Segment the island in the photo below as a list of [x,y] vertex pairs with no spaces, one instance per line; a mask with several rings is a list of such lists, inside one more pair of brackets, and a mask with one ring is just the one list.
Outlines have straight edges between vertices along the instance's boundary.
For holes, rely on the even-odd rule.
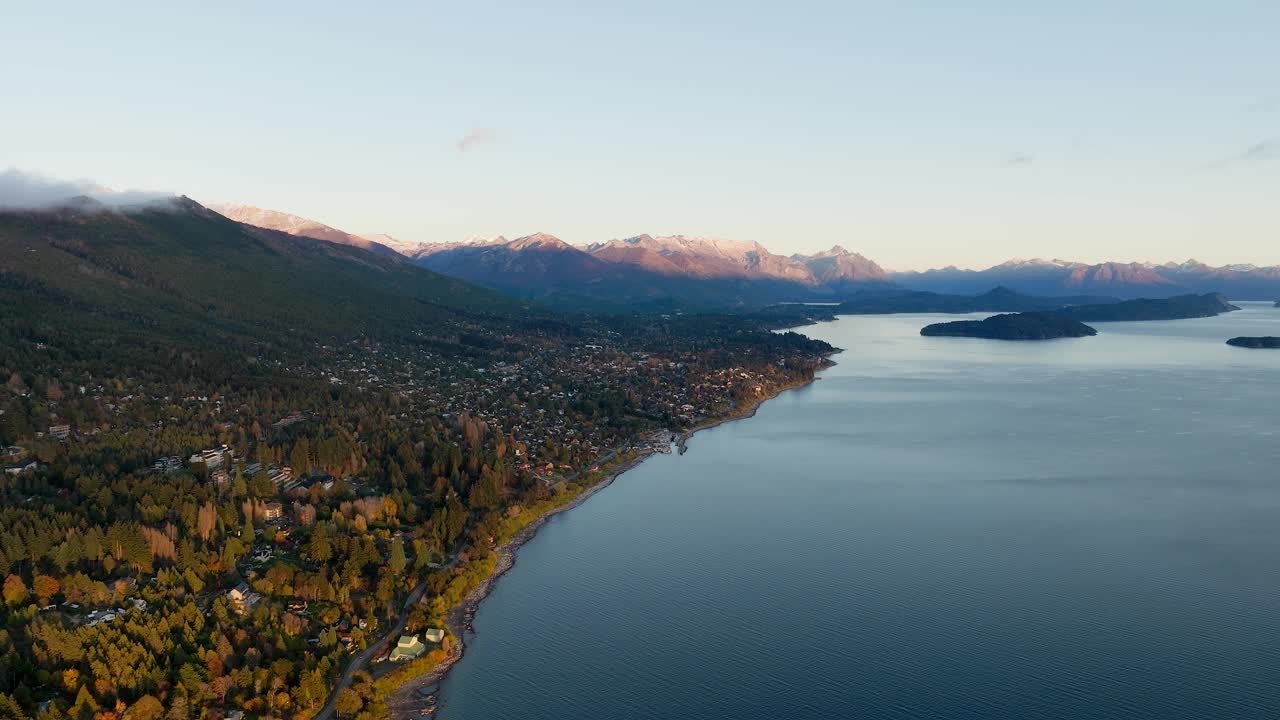
[[1211,317],[1241,309],[1229,302],[1225,296],[1219,293],[1209,293],[1200,295],[1191,294],[1162,299],[1138,299],[1115,303],[1079,305],[1058,310],[1061,314],[1083,322],[1104,322],[1170,320]]
[[924,327],[920,332],[921,336],[942,337],[966,337],[1005,340],[1041,340],[1084,337],[1096,335],[1095,329],[1077,320],[1055,313],[1029,312],[1022,313],[994,315],[983,320],[968,320],[938,323]]
[[1253,349],[1280,349],[1280,337],[1270,336],[1251,337],[1245,336],[1228,339],[1225,343],[1231,346]]

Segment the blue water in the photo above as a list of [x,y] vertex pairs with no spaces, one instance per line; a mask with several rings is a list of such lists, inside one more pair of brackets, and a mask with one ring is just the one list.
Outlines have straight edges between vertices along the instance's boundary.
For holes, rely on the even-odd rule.
[[1099,325],[1099,337],[1034,344],[918,336],[934,316],[851,317],[803,330],[847,349],[817,383],[767,403],[754,418],[697,434],[684,456],[655,456],[577,509],[553,519],[528,546],[477,614],[467,654],[441,687],[445,720],[667,718],[1071,718],[1278,718],[1280,708],[1280,352],[1229,348],[1222,342],[1234,335],[1280,335],[1280,310],[1254,303],[1241,312],[1207,320]]

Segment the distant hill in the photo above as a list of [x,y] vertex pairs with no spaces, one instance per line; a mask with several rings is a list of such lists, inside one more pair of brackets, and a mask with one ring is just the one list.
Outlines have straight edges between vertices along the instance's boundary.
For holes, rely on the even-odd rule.
[[1280,292],[1280,267],[1259,267],[1251,265],[1235,265],[1215,268],[1193,260],[1182,263],[1113,263],[1089,264],[1059,260],[1038,260],[1014,260],[983,270],[963,270],[951,267],[921,272],[890,273],[889,278],[900,285],[913,289],[962,294],[978,292],[997,284],[1034,295],[1100,294],[1128,298],[1161,298],[1193,293],[1220,292],[1237,299],[1269,298]]
[[1110,304],[1081,305],[1062,309],[1058,313],[1086,322],[1147,321],[1185,319],[1211,317],[1241,309],[1228,302],[1226,296],[1216,293],[1200,295],[1188,295],[1159,299],[1138,299]]
[[398,250],[367,237],[351,234],[311,220],[287,213],[240,204],[212,204],[209,208],[235,221],[263,228],[281,231],[292,235],[311,238],[354,247],[386,255],[399,255]]
[[944,313],[995,312],[1026,312],[1055,310],[1075,305],[1116,303],[1119,299],[1102,296],[1041,297],[1018,292],[1005,287],[998,287],[977,295],[958,295],[898,289],[870,290],[860,291],[834,309],[835,314]]
[[[1066,337],[1082,337],[1096,335],[1098,331],[1082,322],[1145,321],[1185,319],[1214,316],[1239,309],[1219,294],[1181,296],[1164,299],[1142,299],[1102,304],[1074,305],[1048,311],[1025,312],[997,315],[981,320],[968,320],[931,324],[920,330],[923,336],[953,336],[1008,340],[1039,340]],[[1011,297],[1006,291],[995,293],[1008,301]],[[1236,338],[1229,344],[1258,339]],[[1266,345],[1247,345],[1252,348]]]
[[0,211],[0,316],[18,320],[29,333],[59,333],[74,329],[75,336],[117,345],[142,337],[148,342],[165,339],[179,347],[247,346],[265,344],[290,347],[308,339],[413,336],[444,346],[457,341],[460,326],[521,315],[524,307],[503,295],[425,270],[402,258],[239,223],[185,198],[117,210],[84,198],[48,211]]

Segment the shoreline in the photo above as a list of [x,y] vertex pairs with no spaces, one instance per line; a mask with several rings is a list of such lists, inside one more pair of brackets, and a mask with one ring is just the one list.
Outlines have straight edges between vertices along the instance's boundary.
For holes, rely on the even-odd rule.
[[618,467],[569,501],[542,514],[518,531],[494,552],[499,558],[492,573],[466,595],[460,603],[445,612],[444,624],[457,641],[449,655],[430,671],[403,683],[386,698],[390,717],[410,717],[403,706],[415,703],[414,695],[419,689],[437,684],[445,678],[454,665],[464,657],[466,647],[465,636],[469,623],[468,619],[488,596],[499,579],[515,565],[517,549],[535,537],[540,528],[556,515],[579,506],[593,495],[611,485],[619,476],[637,466],[651,455],[652,451],[642,454]]
[[819,379],[818,372],[827,369],[835,364],[828,356],[825,363],[815,372],[813,377],[803,382],[780,387],[774,392],[764,397],[758,398],[747,406],[730,414],[684,431],[678,436],[674,443],[679,453],[683,454],[687,449],[687,443],[696,433],[717,427],[724,424],[754,417],[761,406],[787,392],[800,389],[813,384]]
[[[515,565],[517,552],[521,546],[533,539],[540,528],[556,515],[575,508],[656,453],[649,449],[620,466],[565,504],[548,510],[517,532],[495,551],[498,559],[493,572],[467,594],[462,601],[445,613],[444,623],[457,640],[451,653],[429,672],[405,681],[387,696],[388,716],[394,720],[407,720],[418,715],[417,710],[421,702],[417,691],[440,684],[465,655],[466,647],[465,635],[471,618],[491,592],[497,581]],[[784,386],[730,414],[681,432],[674,441],[678,453],[685,453],[689,439],[697,433],[728,423],[753,417],[763,404],[787,392],[810,386],[819,379],[818,373],[836,364],[828,357],[807,381]]]

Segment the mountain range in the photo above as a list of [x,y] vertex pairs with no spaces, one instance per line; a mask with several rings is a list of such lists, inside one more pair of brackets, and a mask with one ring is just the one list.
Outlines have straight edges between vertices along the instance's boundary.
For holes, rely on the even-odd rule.
[[655,236],[644,234],[577,247],[544,232],[509,240],[503,236],[452,243],[409,243],[384,235],[357,235],[289,214],[241,205],[214,207],[236,221],[387,254],[399,253],[426,268],[516,296],[555,305],[599,308],[752,306],[780,302],[843,302],[857,293],[898,289],[961,295],[979,294],[997,286],[1036,296],[1170,297],[1190,293],[1220,292],[1235,299],[1273,299],[1280,295],[1280,266],[1231,265],[1216,268],[1193,260],[1181,263],[1085,263],[1060,260],[1016,259],[981,271],[950,267],[919,272],[888,272],[872,260],[839,245],[811,255],[773,253],[759,243],[683,235]]
[[993,286],[1003,286],[1022,292],[1039,295],[1093,294],[1132,298],[1143,297],[1162,298],[1191,293],[1219,292],[1236,299],[1269,299],[1280,294],[1280,266],[1230,265],[1216,268],[1194,260],[1178,263],[1128,263],[1108,262],[1093,264],[1060,260],[1017,259],[983,270],[964,270],[952,267],[918,272],[902,272],[889,274],[892,281],[905,287],[948,293],[977,293]]
[[306,237],[359,248],[384,255],[399,256],[400,252],[387,244],[371,237],[356,235],[339,230],[319,222],[283,212],[246,205],[225,203],[226,204],[211,204],[209,208],[230,219],[249,225],[284,232],[297,237]]

